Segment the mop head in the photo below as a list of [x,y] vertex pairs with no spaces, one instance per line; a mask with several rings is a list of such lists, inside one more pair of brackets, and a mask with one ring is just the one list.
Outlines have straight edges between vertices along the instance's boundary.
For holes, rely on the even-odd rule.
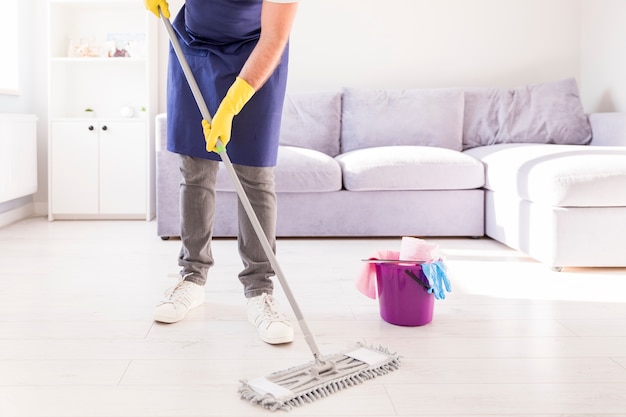
[[322,364],[316,361],[248,381],[244,380],[239,390],[242,398],[272,411],[279,409],[289,411],[295,406],[300,406],[328,396],[334,393],[396,370],[400,365],[399,356],[383,347],[374,348],[360,345],[347,352],[325,357]]

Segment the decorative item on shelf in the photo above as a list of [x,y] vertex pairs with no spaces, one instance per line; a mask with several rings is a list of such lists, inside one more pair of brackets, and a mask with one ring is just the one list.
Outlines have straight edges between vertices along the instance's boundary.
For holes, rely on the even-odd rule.
[[84,111],[85,117],[90,118],[95,118],[95,111],[91,108],[87,107],[89,108],[85,108]]
[[122,106],[120,110],[120,116],[124,118],[129,118],[133,117],[134,113],[134,111],[132,107],[128,106]]
[[144,106],[142,106],[140,110],[140,117],[142,118],[146,118],[147,116],[147,108]]
[[95,58],[104,56],[104,48],[102,43],[96,42],[94,37],[81,37],[77,43],[75,40],[70,40],[68,51],[68,57]]
[[109,51],[109,57],[130,57],[130,56],[129,52],[125,49],[120,49],[116,47],[116,48],[113,49]]
[[108,57],[122,57],[141,58],[145,56],[145,34],[139,33],[140,34],[120,33],[112,33],[107,36],[106,47]]

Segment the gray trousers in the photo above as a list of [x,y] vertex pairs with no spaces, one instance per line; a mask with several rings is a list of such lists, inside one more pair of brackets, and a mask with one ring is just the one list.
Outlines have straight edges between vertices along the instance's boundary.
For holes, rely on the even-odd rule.
[[[181,233],[182,247],[179,256],[180,274],[184,279],[200,285],[206,285],[208,269],[214,265],[211,245],[215,213],[216,177],[220,162],[180,155],[180,169],[183,177],[180,189]],[[274,284],[270,278],[274,272],[240,201],[238,207],[238,249],[244,268],[239,275],[239,280],[243,284],[245,297],[249,298],[265,293],[272,294]],[[275,252],[276,242],[275,234],[276,224],[276,196],[274,188],[274,167],[255,167],[232,164],[272,248]]]

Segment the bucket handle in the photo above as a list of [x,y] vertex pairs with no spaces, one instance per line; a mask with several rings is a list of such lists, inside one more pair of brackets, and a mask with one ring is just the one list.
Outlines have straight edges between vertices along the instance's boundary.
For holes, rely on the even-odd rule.
[[431,287],[425,283],[417,276],[411,271],[407,269],[405,269],[405,273],[417,283],[421,286],[427,291],[430,291]]

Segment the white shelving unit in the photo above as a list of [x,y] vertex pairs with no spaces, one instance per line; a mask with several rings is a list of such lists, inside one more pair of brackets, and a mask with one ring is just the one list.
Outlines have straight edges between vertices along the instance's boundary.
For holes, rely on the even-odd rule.
[[157,102],[157,87],[156,32],[158,19],[145,9],[139,0],[50,0],[48,4],[49,20],[48,70],[49,80],[49,220],[62,219],[152,219],[155,213],[154,124]]

